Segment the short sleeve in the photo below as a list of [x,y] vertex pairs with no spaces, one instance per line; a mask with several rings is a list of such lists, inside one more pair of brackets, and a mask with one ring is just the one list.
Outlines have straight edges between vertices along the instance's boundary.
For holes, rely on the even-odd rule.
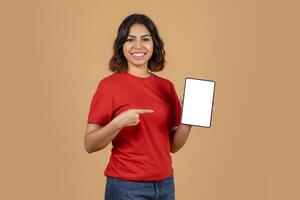
[[171,102],[172,107],[171,108],[171,129],[176,126],[179,126],[181,122],[181,118],[182,110],[181,104],[176,92],[176,90],[173,83],[172,82],[170,88],[172,89],[170,90]]
[[89,113],[87,122],[90,123],[94,123],[99,125],[104,126],[112,120],[113,112],[113,103],[111,90],[110,90],[108,85],[102,80],[99,83],[91,101]]

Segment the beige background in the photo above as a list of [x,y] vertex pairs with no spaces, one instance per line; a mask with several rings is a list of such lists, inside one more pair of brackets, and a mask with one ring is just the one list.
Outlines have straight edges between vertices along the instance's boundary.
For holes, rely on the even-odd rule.
[[299,140],[299,45],[299,4],[294,1],[245,1],[241,0],[163,1],[110,1],[50,0],[22,1],[2,1],[0,14],[1,26],[1,105],[1,142],[0,199],[49,200],[95,200],[103,199],[105,180],[103,173],[110,155],[110,148],[89,155],[84,149],[83,144],[85,125],[90,101],[99,80],[109,75],[108,62],[112,52],[112,45],[119,25],[126,16],[134,12],[145,13],[154,20],[166,45],[167,65],[164,71],[157,74],[172,80],[175,84],[178,95],[182,97],[184,78],[188,76],[214,80],[217,82],[215,110],[213,114],[212,129],[193,127],[188,142],[179,152],[173,155],[177,199],[222,200],[293,200],[300,199],[299,187],[300,183]]

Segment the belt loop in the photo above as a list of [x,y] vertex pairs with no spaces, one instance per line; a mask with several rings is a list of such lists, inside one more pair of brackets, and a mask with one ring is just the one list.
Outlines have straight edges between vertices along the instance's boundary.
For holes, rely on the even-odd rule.
[[158,187],[158,181],[154,181],[155,197],[154,199],[157,199],[159,196],[159,187],[158,189],[159,185]]

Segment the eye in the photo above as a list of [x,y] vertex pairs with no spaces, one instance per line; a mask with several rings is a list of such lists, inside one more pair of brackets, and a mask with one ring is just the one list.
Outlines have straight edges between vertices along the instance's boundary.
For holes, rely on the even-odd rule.
[[144,38],[143,41],[150,41],[150,39],[148,38]]

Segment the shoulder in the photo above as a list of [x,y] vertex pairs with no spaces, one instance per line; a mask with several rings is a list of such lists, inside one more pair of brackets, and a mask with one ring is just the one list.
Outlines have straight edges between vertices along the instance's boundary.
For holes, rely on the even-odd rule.
[[175,86],[174,82],[170,79],[160,76],[156,75],[156,76],[158,79],[159,85],[164,88],[170,93],[171,93],[171,94],[176,92]]
[[107,86],[111,85],[117,81],[118,80],[120,80],[120,74],[116,72],[115,72],[111,74],[103,77],[101,78],[100,79],[98,83],[100,84],[98,85],[103,85],[107,87]]
[[113,81],[118,78],[119,75],[120,77],[120,73],[114,72],[115,73],[111,73],[111,74],[106,76],[101,79],[101,81],[105,82],[109,82]]
[[169,93],[170,94],[172,95],[177,94],[177,90],[173,81],[170,79],[164,77],[158,76],[158,77],[162,83],[163,83],[165,84],[161,84]]
[[169,79],[159,75],[155,74],[155,76],[157,80],[158,81],[162,84],[166,85],[170,87],[174,85],[172,80]]

